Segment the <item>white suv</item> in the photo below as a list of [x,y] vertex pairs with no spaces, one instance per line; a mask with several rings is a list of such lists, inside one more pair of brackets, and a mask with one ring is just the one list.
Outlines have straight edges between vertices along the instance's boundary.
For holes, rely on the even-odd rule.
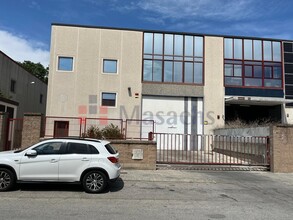
[[115,149],[110,144],[110,142],[102,140],[71,138],[57,138],[43,141],[32,146],[22,150],[3,152],[0,153],[0,191],[6,191],[12,189],[16,182],[77,182],[81,183],[85,191],[91,193],[98,193],[104,190],[109,181],[114,181],[119,177],[121,167],[118,161],[119,155]]

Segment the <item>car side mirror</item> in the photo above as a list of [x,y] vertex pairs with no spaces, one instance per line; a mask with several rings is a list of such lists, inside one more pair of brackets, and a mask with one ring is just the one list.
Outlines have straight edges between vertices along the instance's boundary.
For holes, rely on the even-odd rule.
[[37,156],[37,151],[35,150],[28,150],[25,155],[30,157]]

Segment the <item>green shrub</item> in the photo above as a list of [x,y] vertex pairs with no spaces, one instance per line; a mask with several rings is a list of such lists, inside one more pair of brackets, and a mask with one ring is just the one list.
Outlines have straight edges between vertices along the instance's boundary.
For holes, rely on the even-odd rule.
[[92,126],[88,128],[86,132],[86,134],[85,132],[82,136],[87,138],[102,139],[103,135],[102,131],[96,126]]
[[123,135],[120,130],[118,126],[116,126],[111,123],[111,124],[105,127],[101,130],[100,128],[96,126],[92,126],[88,128],[86,132],[82,134],[82,137],[88,138],[101,139],[123,139]]
[[116,126],[111,123],[111,124],[102,129],[103,137],[106,139],[123,139],[123,135],[118,127],[119,126]]

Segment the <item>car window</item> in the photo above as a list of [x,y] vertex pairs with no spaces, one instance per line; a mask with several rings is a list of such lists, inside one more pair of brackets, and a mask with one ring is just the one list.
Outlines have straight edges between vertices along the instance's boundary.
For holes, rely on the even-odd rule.
[[110,154],[116,154],[117,152],[117,151],[112,145],[108,144],[105,145],[105,146],[107,150]]
[[78,143],[74,143],[70,142],[67,145],[67,153],[70,154],[91,154],[90,150],[88,148],[87,144]]
[[91,145],[88,145],[90,149],[92,155],[93,154],[99,154],[99,151],[96,149],[97,148]]
[[55,154],[61,154],[62,152],[62,144],[64,143],[60,142],[48,142],[50,143],[45,143],[38,146],[32,149],[35,150],[36,150],[38,155],[42,155]]

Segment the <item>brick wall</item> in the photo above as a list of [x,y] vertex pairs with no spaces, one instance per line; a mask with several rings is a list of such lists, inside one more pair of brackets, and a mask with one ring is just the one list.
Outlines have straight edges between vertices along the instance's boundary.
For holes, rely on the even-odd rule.
[[274,172],[292,173],[293,171],[293,126],[275,126],[271,127],[271,142],[270,140],[271,147],[270,145],[271,153],[271,171]]
[[23,126],[22,139],[21,146],[22,148],[27,147],[34,144],[39,142],[41,134],[42,122],[42,114],[36,113],[25,113],[24,115],[23,122]]
[[[123,169],[130,169],[151,170],[155,170],[156,168],[156,155],[157,151],[156,146],[156,142],[148,141],[125,140],[124,140],[115,140],[111,141],[111,143],[118,151],[120,156],[119,161],[122,166]],[[133,156],[135,158],[143,156],[143,159],[133,159]],[[136,155],[132,155],[135,154],[139,153]]]

